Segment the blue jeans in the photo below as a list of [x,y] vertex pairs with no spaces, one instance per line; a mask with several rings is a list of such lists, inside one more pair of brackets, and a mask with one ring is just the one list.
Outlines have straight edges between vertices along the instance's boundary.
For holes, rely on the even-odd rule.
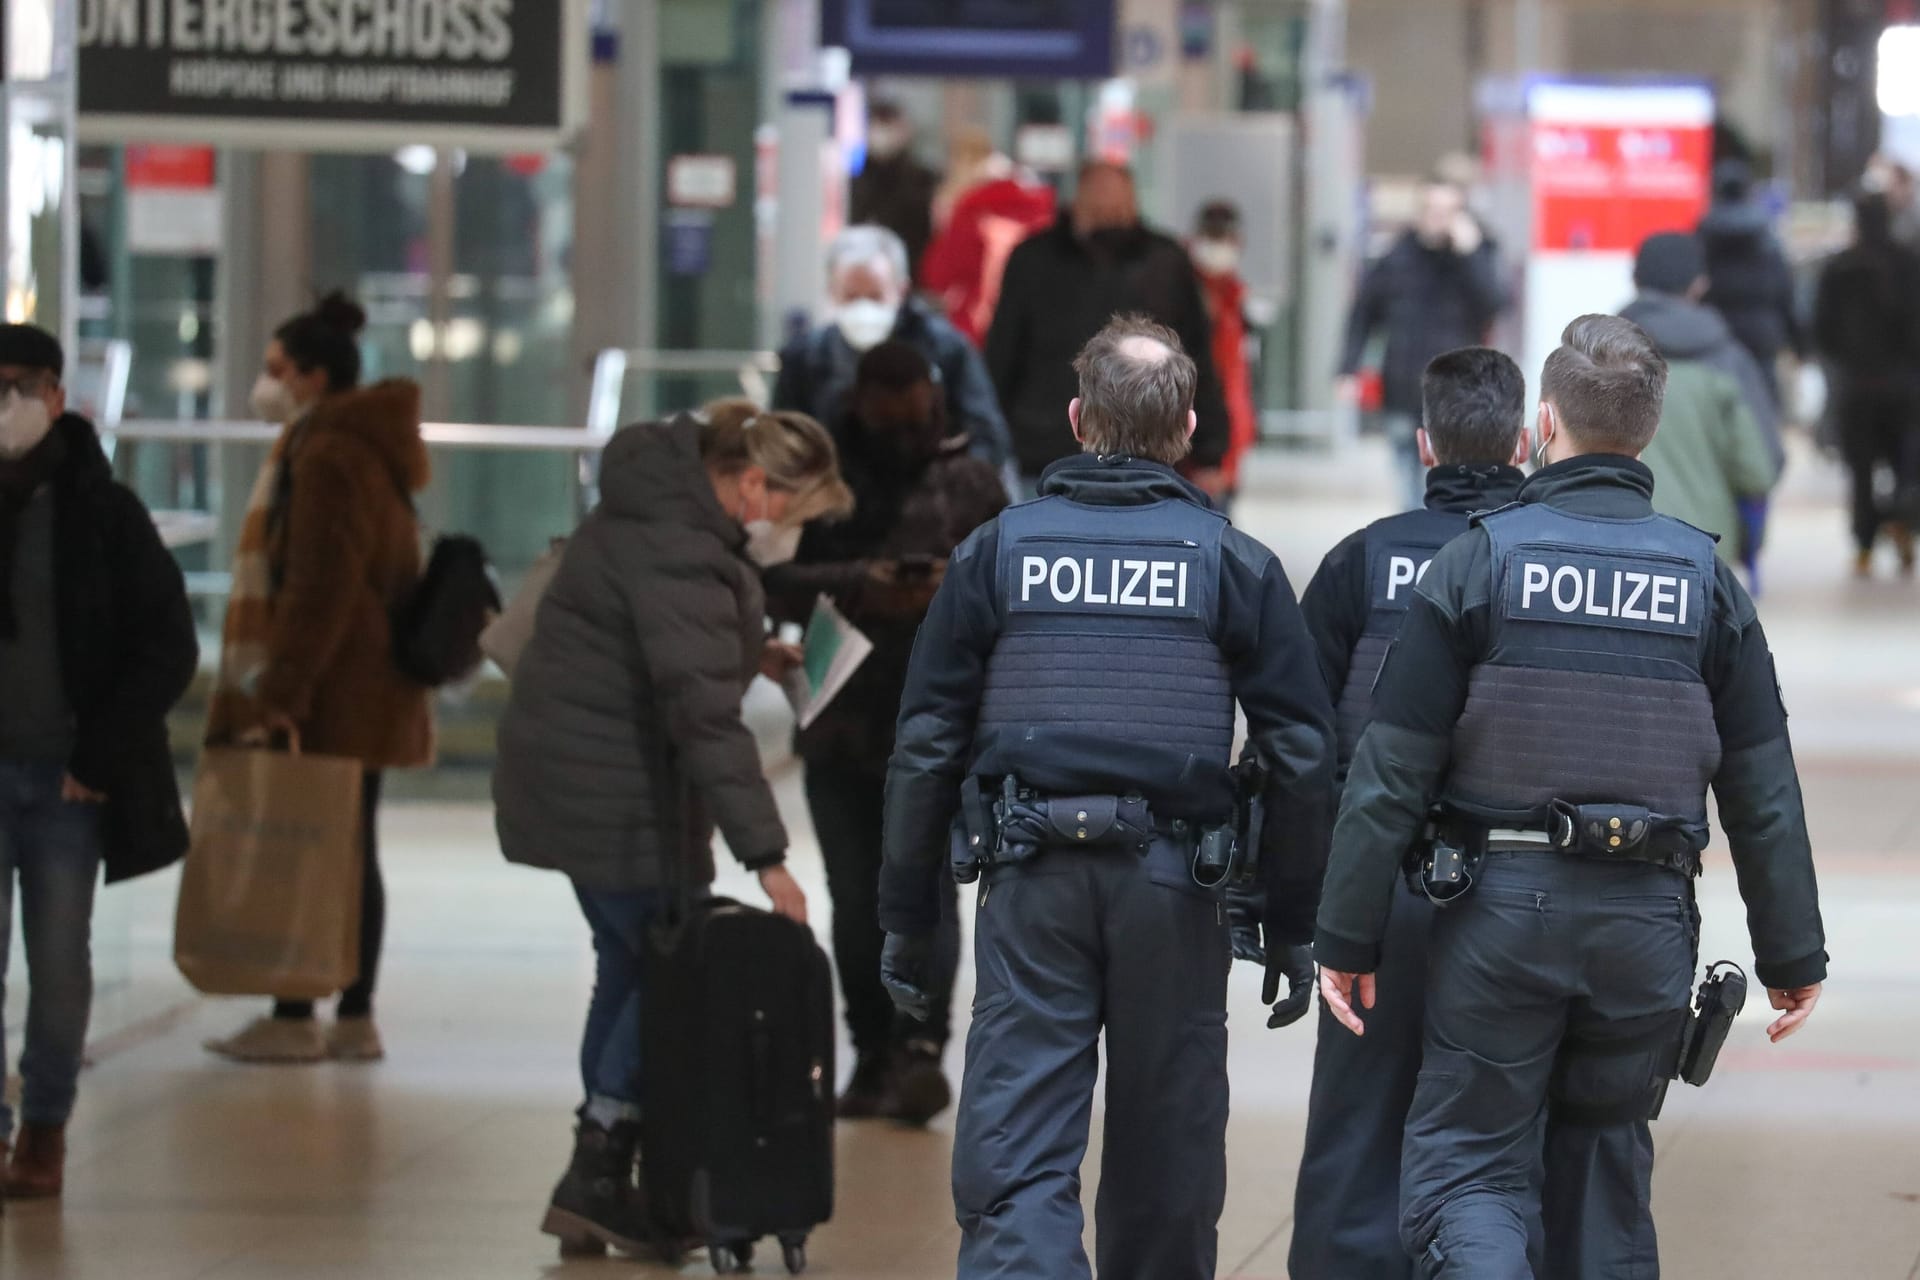
[[[74,1107],[93,994],[90,938],[93,903],[101,857],[98,807],[62,801],[63,766],[0,760],[0,996],[3,992],[13,915],[14,883],[18,877],[29,984],[25,1045],[18,1067],[23,1081],[21,1119],[33,1126],[64,1126]],[[10,1138],[16,1117],[0,1098],[0,1142]],[[0,1023],[0,1064],[7,1062],[4,1025]]]
[[596,958],[596,976],[581,1048],[581,1069],[586,1100],[579,1115],[604,1128],[640,1118],[641,1072],[640,1022],[647,955],[647,933],[667,908],[667,893],[659,890],[613,892],[590,889],[576,882],[574,891],[592,932]]

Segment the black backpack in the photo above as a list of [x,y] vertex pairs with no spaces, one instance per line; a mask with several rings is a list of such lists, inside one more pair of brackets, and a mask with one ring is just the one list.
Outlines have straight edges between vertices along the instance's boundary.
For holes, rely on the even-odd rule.
[[429,688],[459,683],[473,674],[484,660],[480,645],[480,633],[503,606],[486,552],[478,539],[460,534],[436,538],[426,569],[417,585],[402,599],[392,614],[394,657],[399,670],[410,679]]

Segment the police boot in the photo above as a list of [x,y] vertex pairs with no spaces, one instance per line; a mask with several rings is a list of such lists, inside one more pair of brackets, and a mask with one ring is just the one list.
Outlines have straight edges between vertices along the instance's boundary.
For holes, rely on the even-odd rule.
[[644,1194],[636,1180],[637,1123],[620,1123],[609,1130],[583,1119],[576,1129],[576,1143],[569,1167],[555,1190],[541,1228],[544,1233],[559,1238],[562,1257],[605,1255],[609,1247],[629,1255],[646,1255],[655,1249],[653,1225]]
[[858,1053],[854,1071],[847,1087],[837,1102],[837,1116],[842,1119],[868,1119],[890,1114],[892,1077],[890,1054],[863,1050]]
[[952,1090],[942,1068],[942,1047],[932,1041],[914,1040],[903,1046],[895,1059],[892,1106],[888,1113],[892,1118],[914,1126],[923,1126],[952,1103]]

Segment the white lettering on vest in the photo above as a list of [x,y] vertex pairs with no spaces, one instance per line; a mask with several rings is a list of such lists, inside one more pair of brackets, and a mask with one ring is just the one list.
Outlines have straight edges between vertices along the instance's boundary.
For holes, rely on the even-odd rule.
[[1531,608],[1533,597],[1547,588],[1550,576],[1546,566],[1529,562],[1523,566],[1523,595],[1521,607],[1523,611]]
[[[1050,576],[1050,589],[1056,601],[1063,603],[1073,602],[1080,597],[1083,581],[1080,564],[1072,559],[1062,558],[1053,564]],[[1071,572],[1072,586],[1063,590],[1061,583],[1063,572]]]
[[1036,589],[1044,585],[1056,603],[1067,604],[1117,606],[1130,609],[1187,609],[1191,566],[1185,561],[1153,561],[1129,559],[1097,560],[1092,558],[1027,555],[1020,558],[1020,603],[1032,603]]
[[1022,602],[1031,601],[1033,587],[1044,583],[1047,578],[1047,562],[1043,557],[1027,556],[1022,559]]
[[1389,557],[1388,566],[1386,601],[1396,601],[1400,587],[1416,585],[1422,581],[1432,562],[1431,558],[1417,562],[1410,557],[1397,555]]
[[1636,606],[1650,582],[1650,574],[1627,572],[1624,576],[1627,583],[1632,589],[1622,607],[1617,611],[1616,616],[1631,620],[1649,620],[1646,610]]
[[1648,622],[1668,626],[1689,626],[1691,580],[1684,576],[1620,570],[1610,572],[1610,582],[1601,576],[1606,570],[1525,562],[1521,566],[1521,613],[1532,611],[1537,597],[1544,595],[1558,614]]
[[[1551,599],[1556,610],[1565,613],[1574,612],[1578,606],[1581,594],[1581,581],[1579,571],[1571,566],[1562,566],[1552,574]],[[1571,581],[1573,595],[1563,602],[1561,590],[1562,584]]]
[[1173,562],[1157,562],[1152,563],[1150,574],[1150,584],[1149,603],[1152,608],[1171,608],[1176,606],[1172,593],[1175,565]]
[[1114,567],[1109,579],[1109,592],[1104,595],[1095,593],[1094,561],[1088,558],[1085,562],[1085,578],[1086,584],[1085,603],[1102,604],[1112,603],[1112,588],[1114,579],[1117,578],[1117,567]]

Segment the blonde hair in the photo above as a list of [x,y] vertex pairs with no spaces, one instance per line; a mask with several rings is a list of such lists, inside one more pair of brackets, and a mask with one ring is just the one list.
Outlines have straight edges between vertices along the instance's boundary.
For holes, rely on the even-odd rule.
[[702,461],[710,470],[724,476],[736,475],[753,465],[765,471],[769,488],[793,495],[786,520],[794,525],[817,519],[843,517],[853,512],[853,495],[840,476],[836,447],[828,431],[808,415],[785,411],[767,411],[743,397],[712,401],[701,411],[700,450]]

